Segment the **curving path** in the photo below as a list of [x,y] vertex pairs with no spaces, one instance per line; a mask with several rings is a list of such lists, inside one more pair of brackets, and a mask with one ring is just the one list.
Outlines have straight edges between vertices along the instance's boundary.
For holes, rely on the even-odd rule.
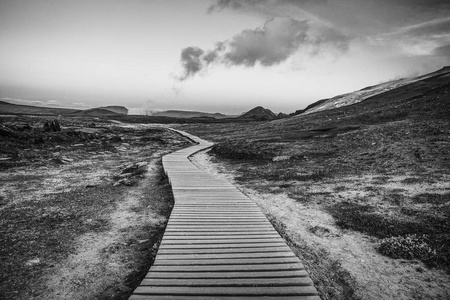
[[199,144],[164,156],[163,165],[172,186],[175,204],[153,266],[130,299],[134,300],[143,299],[291,299],[320,300],[316,290],[304,267],[298,259],[255,204],[226,180],[219,179],[199,169],[190,162],[188,157],[194,153],[212,146],[212,144],[188,133],[174,130]]

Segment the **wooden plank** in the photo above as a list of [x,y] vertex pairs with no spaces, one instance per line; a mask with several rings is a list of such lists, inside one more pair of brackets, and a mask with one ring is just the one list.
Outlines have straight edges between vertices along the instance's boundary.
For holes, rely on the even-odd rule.
[[237,248],[258,248],[266,246],[267,247],[278,246],[282,246],[286,244],[282,241],[278,240],[271,240],[273,241],[261,242],[257,242],[249,243],[251,242],[243,243],[236,243],[216,244],[218,243],[210,244],[177,244],[161,243],[159,250],[160,249],[174,249],[178,248],[185,249],[201,249],[224,248],[230,249]]
[[225,193],[220,193],[223,195],[217,194],[212,194],[211,192],[205,193],[200,193],[200,190],[196,193],[184,193],[180,191],[177,193],[181,195],[178,196],[180,197],[175,200],[193,200],[198,201],[202,200],[209,201],[221,201],[225,203],[225,202],[232,201],[239,201],[243,203],[250,204],[256,206],[256,204],[252,203],[249,199],[244,196],[237,195],[236,193],[225,195]]
[[198,286],[209,287],[213,286],[218,287],[229,286],[308,286],[313,285],[312,280],[308,277],[296,278],[295,276],[290,278],[249,278],[213,279],[172,279],[174,280],[146,278],[142,281],[141,285],[148,286]]
[[229,219],[231,220],[204,221],[200,221],[196,220],[190,221],[185,220],[183,221],[176,221],[178,220],[169,221],[169,225],[175,225],[180,226],[184,225],[189,226],[222,226],[237,225],[242,227],[249,226],[267,225],[267,226],[271,223],[261,221],[257,221],[257,220],[245,222],[246,221],[237,220]]
[[249,237],[258,235],[265,236],[270,236],[272,235],[278,237],[277,233],[272,230],[268,229],[266,230],[262,229],[248,230],[242,229],[233,231],[227,230],[206,231],[202,231],[202,229],[195,231],[185,231],[186,230],[182,229],[177,230],[170,230],[166,231],[167,236],[164,237],[182,238],[183,236],[193,238],[196,236],[203,238],[207,238],[209,236],[213,237],[214,236],[224,236],[222,237],[231,236],[236,237],[241,236],[245,236]]
[[170,265],[158,266],[152,266],[151,271],[176,272],[225,272],[248,271],[248,272],[255,271],[272,271],[295,270],[303,270],[304,268],[302,264],[298,262],[299,263],[275,264],[265,264],[243,265],[223,265],[205,266],[201,265],[185,266],[174,266]]
[[221,215],[234,215],[251,216],[253,215],[258,216],[265,217],[265,216],[255,209],[248,210],[244,210],[239,208],[232,209],[230,208],[226,208],[221,210],[215,209],[207,209],[201,210],[197,209],[193,210],[180,210],[176,209],[172,211],[171,216],[188,216],[197,215],[201,216],[214,215],[220,216]]
[[171,224],[166,227],[166,231],[174,230],[175,231],[207,231],[211,232],[216,231],[238,231],[245,230],[243,231],[259,230],[263,230],[274,231],[273,227],[269,224],[262,224],[250,226],[246,226],[230,224],[231,225],[209,226],[211,225],[205,226],[189,225],[185,226],[181,225]]
[[166,231],[164,235],[164,237],[186,236],[191,236],[189,237],[196,236],[214,236],[223,235],[223,236],[236,234],[234,235],[274,235],[273,231],[268,230],[264,231],[260,230],[248,231],[242,231],[242,229],[238,231],[217,231],[213,232],[209,231],[175,231]]
[[239,296],[251,295],[262,296],[278,295],[293,296],[314,296],[318,294],[315,288],[311,286],[284,286],[280,287],[276,286],[270,287],[196,287],[189,286],[179,287],[140,286],[135,290],[135,294],[143,294],[156,295],[160,294],[165,295],[190,295],[194,296],[198,295],[211,296],[218,296],[222,295]]
[[128,299],[133,300],[261,300],[259,299],[268,300],[321,300],[320,296],[288,296],[282,295],[278,296],[274,295],[270,296],[264,296],[263,298],[260,296],[253,296],[249,295],[245,296],[210,296],[212,295],[204,296],[197,295],[195,296],[190,296],[182,295],[184,296],[166,295],[138,295],[134,294]]
[[260,258],[229,258],[221,259],[217,258],[213,259],[198,259],[194,260],[190,259],[165,259],[157,257],[153,265],[154,266],[210,266],[233,265],[241,265],[243,266],[259,264],[282,264],[295,263],[299,262],[299,258],[295,257],[282,257]]
[[240,271],[232,272],[159,272],[152,270],[146,275],[146,278],[173,279],[229,279],[233,279],[240,278],[238,279],[253,278],[294,278],[308,277],[308,273],[304,270],[293,270],[271,271],[264,271],[244,272]]
[[158,250],[158,255],[173,254],[195,254],[199,255],[206,254],[232,253],[236,254],[245,253],[256,253],[269,252],[281,253],[285,252],[292,253],[291,249],[285,245],[281,246],[264,247],[246,248],[217,248],[195,249],[179,249],[177,248],[173,249],[163,248]]
[[198,219],[192,220],[186,219],[188,220],[182,219],[179,220],[175,218],[169,220],[170,225],[171,224],[176,224],[178,223],[190,225],[188,224],[214,224],[221,224],[219,223],[228,224],[240,224],[244,225],[255,224],[270,224],[267,220],[263,219],[253,219],[249,220],[235,219]]
[[229,206],[227,207],[222,207],[224,208],[218,207],[212,208],[208,207],[190,208],[175,208],[172,210],[172,214],[190,214],[194,213],[203,214],[216,213],[214,214],[225,213],[235,213],[235,212],[244,214],[249,213],[256,213],[260,214],[260,210],[259,212],[256,208],[250,208]]
[[255,220],[256,221],[262,221],[267,222],[267,218],[260,216],[255,216],[237,215],[233,215],[201,216],[197,215],[187,216],[179,216],[175,215],[170,218],[174,221],[182,221],[186,220],[199,221],[229,221],[230,219],[234,220],[243,221],[247,221],[245,220],[251,221]]
[[178,220],[182,220],[187,219],[192,220],[192,219],[196,220],[199,219],[203,220],[216,219],[228,219],[232,218],[237,219],[250,219],[252,220],[257,219],[257,220],[261,219],[267,221],[267,220],[264,216],[256,214],[243,214],[233,213],[225,214],[221,213],[215,214],[205,214],[201,215],[197,214],[193,213],[195,214],[177,214],[171,215],[171,219]]
[[259,222],[247,222],[243,223],[236,219],[231,219],[231,220],[211,222],[200,222],[196,221],[188,222],[182,222],[182,221],[170,223],[166,228],[167,231],[183,232],[184,230],[195,229],[198,231],[205,231],[209,232],[220,231],[229,231],[233,234],[233,229],[235,229],[234,231],[269,231],[273,233],[277,233],[270,224]]
[[281,243],[284,241],[280,238],[268,238],[246,239],[197,239],[175,240],[166,240],[163,238],[161,245],[192,245],[215,244],[215,245],[222,244],[241,244],[264,243]]
[[246,239],[250,240],[257,239],[262,239],[275,238],[280,239],[280,235],[273,233],[271,234],[262,235],[254,234],[240,235],[236,234],[234,235],[230,234],[226,235],[174,235],[165,235],[164,238],[165,241],[176,240],[218,240],[229,239],[233,240],[242,239]]
[[252,231],[274,231],[273,227],[270,227],[266,225],[254,226],[244,226],[240,225],[234,226],[228,224],[222,225],[213,226],[209,225],[208,226],[196,225],[187,225],[184,228],[183,225],[172,224],[166,227],[166,232],[196,232],[194,231],[201,232],[229,231],[228,232],[242,231],[242,230],[251,232]]
[[190,198],[183,199],[175,198],[176,208],[181,207],[202,208],[206,208],[210,207],[217,208],[223,207],[224,208],[247,208],[260,209],[256,205],[243,200],[235,199],[214,199],[210,198],[198,199],[188,199]]
[[237,258],[241,259],[246,258],[252,259],[257,258],[269,258],[292,257],[296,257],[293,253],[289,251],[277,251],[275,252],[262,252],[240,253],[229,253],[203,254],[197,254],[199,253],[192,254],[186,253],[170,254],[166,254],[158,253],[158,258],[162,260],[196,260],[215,259],[219,258],[222,259],[226,259]]
[[[198,211],[199,212],[206,212],[210,211],[212,212],[223,211],[227,211],[234,212],[236,211],[244,213],[247,212],[252,212],[261,214],[260,210],[256,207],[251,207],[247,205],[246,206],[238,205],[223,205],[223,202],[222,205],[216,205],[216,206],[212,208],[205,205],[197,205],[193,207],[184,206],[184,208],[181,203],[180,205],[176,205],[172,211],[172,213],[190,213]],[[212,202],[208,202],[209,205]]]

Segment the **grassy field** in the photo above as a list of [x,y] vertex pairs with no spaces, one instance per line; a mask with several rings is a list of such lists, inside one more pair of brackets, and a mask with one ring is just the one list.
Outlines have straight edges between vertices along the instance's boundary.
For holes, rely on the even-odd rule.
[[[210,152],[209,161],[219,169],[218,173],[233,174],[230,178],[258,202],[285,238],[298,242],[296,248],[309,266],[318,285],[325,287],[332,282],[338,292],[321,289],[323,299],[384,299],[395,294],[398,299],[444,299],[450,296],[449,276],[450,268],[450,124],[450,77],[437,76],[368,99],[358,104],[327,111],[268,122],[245,124],[216,124],[184,125],[179,128],[217,143]],[[328,266],[332,261],[343,272],[349,271],[349,280],[340,283],[319,272],[317,255],[307,249],[316,244],[328,255]],[[395,285],[398,292],[384,290],[363,272],[379,277],[382,272],[384,277],[400,281]],[[338,250],[329,247],[345,247],[339,241],[358,237],[362,244]],[[306,217],[295,210],[315,211],[310,223],[292,219]],[[397,273],[405,264],[411,267],[404,271],[413,273],[409,278],[400,280]],[[345,257],[345,251],[353,252],[360,260]],[[387,265],[380,271],[378,267],[385,264],[385,260],[396,266],[397,270]],[[362,260],[374,267],[367,271],[361,264]],[[343,290],[354,290],[343,297]],[[437,282],[430,285],[429,278]],[[356,263],[346,263],[345,258]],[[372,257],[378,258],[370,264]],[[304,236],[296,236],[303,231]],[[305,242],[310,237],[311,243]],[[363,244],[368,246],[361,250]]]
[[189,144],[186,140],[168,130],[143,126],[124,127],[95,119],[64,118],[60,120],[62,132],[43,132],[41,128],[46,119],[39,117],[17,117],[1,117],[3,133],[0,151],[0,179],[2,183],[0,190],[0,299],[127,299],[146,273],[152,262],[173,204],[173,197],[161,165],[161,156]]

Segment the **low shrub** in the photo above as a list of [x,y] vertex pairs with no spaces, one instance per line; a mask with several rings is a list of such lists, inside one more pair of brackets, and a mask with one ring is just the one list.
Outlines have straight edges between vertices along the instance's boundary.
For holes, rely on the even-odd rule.
[[279,146],[268,143],[261,141],[255,141],[248,140],[244,141],[229,141],[216,144],[211,148],[211,153],[215,154],[222,158],[232,159],[247,160],[267,160],[271,161],[274,157],[278,156],[280,151]]
[[387,217],[381,214],[377,213],[375,207],[368,205],[344,201],[328,207],[328,210],[335,219],[337,225],[345,229],[350,229],[362,232],[380,238],[389,237],[395,235],[401,235],[406,233],[414,227],[412,223]]
[[434,193],[423,193],[415,196],[411,199],[416,203],[429,203],[435,205],[439,205],[443,204],[450,203],[450,193],[440,194]]
[[267,180],[271,180],[300,181],[321,181],[325,179],[333,176],[333,172],[320,169],[315,170],[312,172],[305,173],[297,171],[297,168],[291,168],[287,167],[285,168],[277,166],[278,167],[269,166],[269,164],[266,172],[261,172],[261,177]]
[[436,250],[431,247],[428,242],[428,238],[425,234],[421,236],[412,234],[414,235],[400,236],[385,238],[381,240],[379,245],[378,250],[381,254],[394,258],[417,259],[426,262],[430,262],[434,260],[437,255]]
[[384,255],[395,258],[418,259],[426,263],[427,265],[441,267],[450,273],[450,253],[449,216],[450,207],[440,207],[440,210],[443,215],[432,214],[411,208],[402,207],[397,216],[390,216],[380,211],[374,206],[344,201],[328,207],[328,210],[336,220],[336,224],[342,228],[359,231],[381,239],[378,251]]

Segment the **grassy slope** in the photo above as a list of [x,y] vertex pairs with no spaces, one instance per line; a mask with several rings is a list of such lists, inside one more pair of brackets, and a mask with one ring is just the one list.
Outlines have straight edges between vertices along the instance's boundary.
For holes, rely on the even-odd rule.
[[449,93],[450,85],[450,77],[437,77],[406,86],[369,99],[357,104],[328,111],[269,122],[263,122],[251,124],[221,124],[187,125],[182,128],[217,142],[224,142],[216,147],[217,152],[231,158],[260,158],[270,160],[277,156],[288,156],[304,167],[318,168],[325,167],[347,172],[362,171],[380,171],[387,172],[439,170],[449,171],[450,163],[446,155],[448,143],[448,127],[450,111]]
[[[394,257],[417,258],[429,264],[450,270],[450,256],[447,250],[450,246],[450,204],[449,193],[445,187],[450,174],[450,158],[448,154],[450,147],[450,76],[440,75],[375,96],[357,104],[332,110],[275,121],[250,124],[214,124],[181,126],[184,130],[219,143],[212,149],[218,158],[226,159],[236,172],[238,181],[248,185],[262,179],[265,184],[251,187],[265,189],[270,186],[301,200],[303,187],[298,182],[320,182],[321,180],[371,174],[372,178],[388,181],[395,176],[406,176],[399,191],[382,190],[380,186],[364,186],[368,190],[372,190],[369,198],[361,197],[343,201],[318,201],[309,204],[318,206],[332,214],[342,228],[353,229],[378,238],[398,237],[391,240],[383,240],[387,246],[383,253]],[[436,193],[432,191],[407,193],[408,185],[415,182],[436,186],[443,183],[444,187]],[[403,252],[406,246],[406,252],[415,248],[413,255]]]

